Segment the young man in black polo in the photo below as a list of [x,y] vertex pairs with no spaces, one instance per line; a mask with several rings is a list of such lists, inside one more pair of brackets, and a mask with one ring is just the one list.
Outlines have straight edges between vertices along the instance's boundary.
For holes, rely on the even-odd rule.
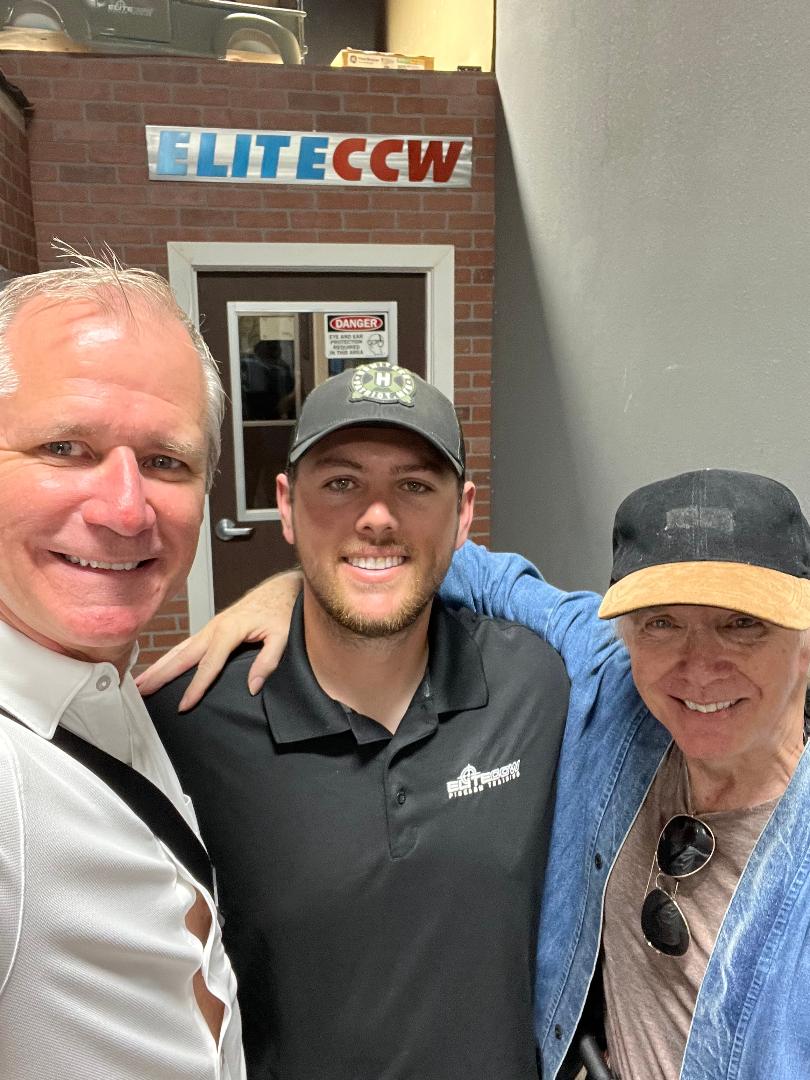
[[237,973],[249,1077],[291,1080],[537,1080],[532,997],[536,928],[553,802],[553,782],[569,689],[561,661],[537,636],[517,625],[448,610],[434,597],[454,551],[465,541],[473,516],[474,488],[464,480],[464,440],[452,405],[439,391],[405,370],[380,361],[336,376],[312,391],[304,406],[277,494],[284,535],[297,549],[305,582],[281,664],[255,698],[244,689],[253,651],[235,655],[212,690],[193,711],[179,716],[176,709],[190,678],[182,677],[149,700],[149,707],[196,812],[219,876],[225,942]]

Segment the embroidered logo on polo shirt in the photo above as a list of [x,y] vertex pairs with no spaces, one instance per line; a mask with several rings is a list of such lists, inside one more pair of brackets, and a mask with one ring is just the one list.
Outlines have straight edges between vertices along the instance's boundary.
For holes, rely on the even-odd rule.
[[455,798],[476,794],[508,782],[520,776],[520,758],[513,762],[482,773],[471,764],[467,764],[457,778],[447,782],[447,788],[448,798]]

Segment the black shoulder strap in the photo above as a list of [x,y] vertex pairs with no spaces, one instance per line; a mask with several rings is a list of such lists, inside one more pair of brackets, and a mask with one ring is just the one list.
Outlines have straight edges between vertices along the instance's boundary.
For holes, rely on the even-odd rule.
[[51,741],[61,750],[74,758],[97,776],[128,805],[131,809],[172,852],[198,882],[202,883],[214,897],[214,873],[207,851],[193,830],[167,796],[141,773],[59,725]]

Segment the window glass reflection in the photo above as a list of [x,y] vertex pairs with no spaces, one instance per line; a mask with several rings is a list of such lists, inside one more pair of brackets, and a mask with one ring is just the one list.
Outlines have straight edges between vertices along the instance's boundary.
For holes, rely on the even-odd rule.
[[254,343],[251,352],[241,358],[242,416],[244,421],[295,419],[296,413],[294,359],[294,341],[261,339]]

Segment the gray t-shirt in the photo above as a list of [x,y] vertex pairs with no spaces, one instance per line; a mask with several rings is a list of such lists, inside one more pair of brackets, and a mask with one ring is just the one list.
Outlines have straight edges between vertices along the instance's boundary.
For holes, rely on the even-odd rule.
[[[705,813],[691,806],[687,769],[682,755],[675,745],[662,764],[613,868],[607,887],[602,942],[607,1037],[611,1066],[622,1080],[678,1080],[696,999],[714,942],[741,873],[778,799],[748,809]],[[651,869],[661,829],[673,815],[693,812],[711,827],[717,842],[711,862],[693,876],[679,881],[676,900],[688,923],[693,939],[684,957],[661,955],[646,943],[639,922],[644,897],[656,884],[657,865]],[[676,881],[662,875],[658,884],[672,895]]]

